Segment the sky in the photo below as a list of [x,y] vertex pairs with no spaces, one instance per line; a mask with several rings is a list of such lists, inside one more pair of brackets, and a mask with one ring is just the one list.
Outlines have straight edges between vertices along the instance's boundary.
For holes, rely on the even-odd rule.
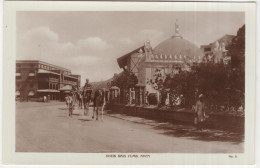
[[174,25],[177,18],[181,35],[187,40],[199,46],[208,44],[213,42],[227,34],[236,35],[237,31],[245,22],[244,13],[240,12],[135,12],[77,12],[30,12],[17,12],[16,29],[17,60],[40,60],[70,69],[73,74],[78,74],[82,76],[81,80],[83,81],[87,78],[92,82],[105,80],[111,78],[114,74],[123,71],[119,67],[116,60],[119,57],[143,45],[145,41],[150,40],[152,47],[156,47],[158,44],[174,35]]

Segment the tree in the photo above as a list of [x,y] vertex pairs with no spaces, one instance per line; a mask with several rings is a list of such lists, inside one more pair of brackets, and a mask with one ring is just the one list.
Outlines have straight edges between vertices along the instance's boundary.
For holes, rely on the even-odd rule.
[[126,72],[122,72],[122,73],[117,76],[119,77],[116,77],[113,81],[113,85],[118,87],[122,89],[127,89],[135,87],[136,83],[137,85],[138,80],[135,74]]
[[186,106],[190,106],[195,104],[197,98],[196,96],[196,92],[198,89],[198,94],[203,94],[207,101],[207,105],[212,106],[210,105],[218,106],[227,105],[238,106],[242,102],[238,99],[237,92],[233,92],[233,87],[238,84],[240,79],[236,72],[232,70],[230,66],[225,66],[222,64],[214,64],[203,63],[191,66],[191,71],[181,71],[172,78],[169,74],[166,78],[164,84],[164,88],[168,88],[172,90],[177,95],[182,94],[186,101]]
[[245,25],[243,25],[238,31],[236,36],[233,38],[231,43],[227,47],[228,51],[228,55],[231,56],[231,63],[233,68],[238,68],[244,71],[245,61]]
[[232,83],[232,88],[240,91],[244,93],[245,91],[245,25],[244,25],[238,30],[237,34],[232,40],[231,44],[228,46],[227,47],[228,51],[228,55],[231,56],[231,63],[233,70],[233,71],[230,77],[233,82]]

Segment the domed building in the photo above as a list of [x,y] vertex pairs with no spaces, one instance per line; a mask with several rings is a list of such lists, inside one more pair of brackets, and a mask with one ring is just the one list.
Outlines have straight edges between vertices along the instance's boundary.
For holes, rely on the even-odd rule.
[[194,44],[180,37],[178,37],[174,36],[162,42],[157,46],[154,48],[153,53],[156,55],[164,55],[169,56],[169,58],[173,57],[173,56],[181,59],[183,56],[183,59],[193,60],[199,60],[202,55],[202,53],[200,49]]
[[178,61],[185,61],[185,62],[189,61],[191,62],[196,61],[200,61],[201,58],[202,60],[202,53],[200,49],[196,45],[189,41],[184,39],[183,38],[180,34],[179,31],[179,27],[177,23],[175,23],[175,35],[174,35],[170,38],[162,42],[154,48],[153,53],[155,55],[162,55],[167,56],[165,57],[171,60],[178,59],[180,60]]
[[145,103],[146,99],[145,95],[152,94],[159,94],[158,90],[159,88],[157,80],[163,81],[166,77],[166,75],[170,75],[174,77],[175,74],[179,72],[179,69],[190,71],[190,65],[194,63],[198,63],[202,62],[203,58],[203,54],[199,47],[185,39],[180,35],[179,30],[179,26],[176,21],[175,26],[175,34],[171,37],[162,42],[153,49],[150,44],[150,41],[145,42],[144,46],[142,46],[131,52],[121,57],[117,60],[120,67],[124,69],[125,71],[133,73],[137,76],[138,80],[138,84],[136,85],[135,92],[136,102],[140,102],[137,104],[141,104]]

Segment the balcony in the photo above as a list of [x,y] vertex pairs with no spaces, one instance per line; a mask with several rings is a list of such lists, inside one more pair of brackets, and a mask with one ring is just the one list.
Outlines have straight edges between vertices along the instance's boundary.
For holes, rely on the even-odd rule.
[[77,82],[70,81],[66,80],[64,80],[63,83],[66,84],[73,85],[77,85]]
[[59,80],[58,78],[49,78],[49,81],[52,82],[57,82],[58,84]]

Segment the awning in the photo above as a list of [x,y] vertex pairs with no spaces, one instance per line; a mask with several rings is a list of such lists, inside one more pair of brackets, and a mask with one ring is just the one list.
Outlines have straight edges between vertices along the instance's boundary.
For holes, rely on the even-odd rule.
[[58,90],[63,91],[71,91],[72,90],[72,86],[70,85],[66,85]]
[[30,91],[28,94],[28,96],[34,96],[34,91]]
[[38,72],[38,74],[54,74],[59,75],[61,74],[57,73],[54,72],[41,69],[39,69]]
[[18,96],[20,96],[20,91],[16,91],[15,95]]
[[59,90],[49,89],[40,89],[42,90],[37,90],[37,92],[43,92],[48,93],[46,92],[51,93],[59,93],[60,91]]

